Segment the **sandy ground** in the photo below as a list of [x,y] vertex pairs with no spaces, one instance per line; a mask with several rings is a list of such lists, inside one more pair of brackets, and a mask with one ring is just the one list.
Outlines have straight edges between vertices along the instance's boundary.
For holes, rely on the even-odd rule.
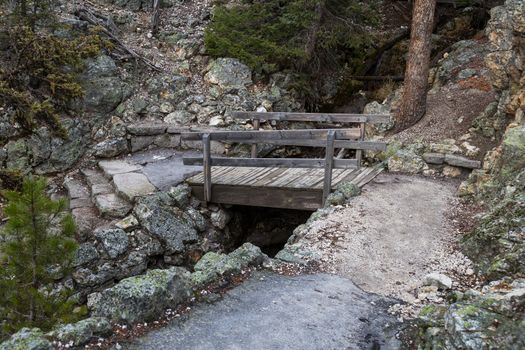
[[454,182],[413,176],[390,174],[382,174],[367,186],[362,194],[354,199],[349,206],[339,209],[323,220],[316,221],[308,232],[299,242],[322,254],[323,268],[330,272],[349,278],[366,291],[399,298],[409,303],[418,302],[415,290],[422,282],[426,274],[433,272],[445,273],[454,279],[457,287],[462,279],[454,277],[472,274],[470,261],[457,248],[458,235],[452,226],[447,214],[454,210],[457,203],[455,191],[458,185]]

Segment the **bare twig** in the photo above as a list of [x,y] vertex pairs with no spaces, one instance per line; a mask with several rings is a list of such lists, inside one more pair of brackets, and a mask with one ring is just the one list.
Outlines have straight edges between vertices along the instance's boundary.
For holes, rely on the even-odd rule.
[[102,32],[106,35],[113,41],[120,46],[121,50],[122,49],[134,58],[143,62],[147,66],[152,69],[156,71],[162,71],[162,69],[154,64],[154,63],[145,57],[139,54],[132,49],[126,46],[124,42],[117,37],[108,27],[108,23],[107,18],[100,18],[91,11],[84,7],[79,9],[74,14],[81,19],[93,25],[101,27]]

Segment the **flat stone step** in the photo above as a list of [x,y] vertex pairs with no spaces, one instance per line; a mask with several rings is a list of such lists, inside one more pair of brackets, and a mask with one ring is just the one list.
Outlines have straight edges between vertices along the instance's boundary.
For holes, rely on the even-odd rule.
[[71,199],[69,203],[69,207],[70,209],[85,208],[93,207],[93,202],[92,204],[91,198],[73,198],[75,199]]
[[77,208],[72,210],[72,215],[74,219],[76,224],[77,236],[79,241],[83,242],[89,239],[94,229],[107,223],[105,220],[99,217],[97,210],[94,205],[90,207]]
[[119,160],[112,160],[108,161],[100,161],[99,166],[102,170],[106,176],[110,178],[117,174],[121,174],[139,171],[141,168],[139,165],[131,164],[125,161]]
[[109,181],[100,170],[96,169],[81,169],[81,172],[84,176],[88,185],[91,187],[98,184],[109,184]]
[[120,197],[114,193],[105,194],[99,195],[95,197],[95,204],[99,211],[102,217],[107,218],[123,218],[131,211],[132,207],[126,200]]
[[68,192],[68,195],[71,200],[81,198],[90,198],[90,193],[89,189],[83,182],[78,179],[72,178],[73,179],[68,179],[64,182],[64,186],[65,186]]
[[126,199],[132,203],[136,197],[144,196],[152,193],[156,191],[156,189],[151,183],[145,175],[138,173],[128,173],[124,174],[117,174],[113,176],[113,183],[115,187],[118,194]]

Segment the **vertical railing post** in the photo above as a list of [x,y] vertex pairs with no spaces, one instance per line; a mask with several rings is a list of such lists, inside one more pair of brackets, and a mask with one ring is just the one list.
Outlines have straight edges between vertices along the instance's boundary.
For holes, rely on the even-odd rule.
[[[251,158],[257,158],[257,145],[255,142],[252,146],[251,151]],[[255,131],[258,131],[260,126],[260,120],[258,119],[254,119],[253,122],[253,127]]]
[[[359,150],[356,150],[356,155],[357,167],[360,168],[362,164],[363,151],[361,149],[357,149]],[[365,139],[365,124],[366,123],[362,122],[360,124],[360,134],[359,141],[364,141]]]
[[202,138],[203,148],[203,157],[204,179],[204,198],[205,206],[209,202],[211,202],[212,195],[211,164],[211,159],[210,134],[204,134]]
[[334,152],[335,130],[329,130],[327,136],[327,140],[325,158],[325,166],[324,183],[322,203],[324,207],[327,198],[331,192],[332,177],[332,173],[334,160],[333,158]]

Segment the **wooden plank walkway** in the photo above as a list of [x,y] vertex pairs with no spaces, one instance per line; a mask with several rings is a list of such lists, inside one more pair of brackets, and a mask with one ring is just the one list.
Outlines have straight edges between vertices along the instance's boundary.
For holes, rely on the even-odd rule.
[[[324,169],[314,168],[242,167],[213,166],[211,173],[212,193],[211,202],[229,204],[309,210],[314,210],[322,207],[325,175]],[[333,169],[331,186],[333,191],[340,183],[349,181],[362,188],[382,171],[381,167],[369,168],[363,168],[353,169]],[[191,187],[193,192],[200,200],[204,200],[204,174],[200,173],[186,180]]]

